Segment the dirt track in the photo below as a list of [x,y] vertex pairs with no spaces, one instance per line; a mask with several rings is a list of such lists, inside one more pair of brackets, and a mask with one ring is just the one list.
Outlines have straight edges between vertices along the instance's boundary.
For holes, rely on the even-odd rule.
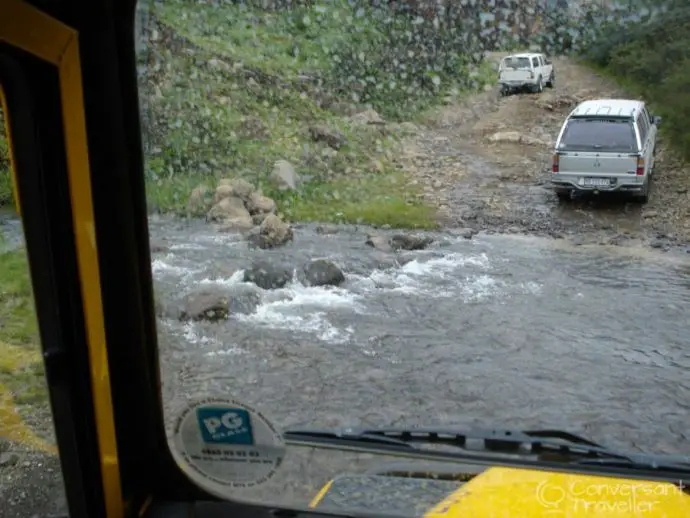
[[[555,59],[556,85],[540,94],[522,94],[501,98],[497,89],[470,97],[458,104],[446,106],[426,121],[423,129],[405,145],[402,163],[413,179],[412,183],[422,187],[426,200],[439,208],[439,215],[445,225],[470,227],[491,232],[520,232],[568,238],[580,243],[637,244],[645,243],[657,248],[687,247],[690,240],[690,171],[668,152],[662,135],[658,144],[656,171],[649,202],[645,205],[619,196],[593,196],[560,203],[548,187],[553,144],[565,116],[580,101],[591,98],[629,96],[610,81],[566,59]],[[505,54],[492,54],[491,58],[497,61]]]

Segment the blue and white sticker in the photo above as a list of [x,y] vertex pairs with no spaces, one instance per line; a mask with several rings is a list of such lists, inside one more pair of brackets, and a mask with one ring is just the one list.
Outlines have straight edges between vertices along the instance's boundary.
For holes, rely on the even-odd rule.
[[192,480],[208,491],[225,497],[232,496],[229,490],[236,489],[240,490],[260,486],[273,477],[283,463],[286,451],[281,435],[263,414],[243,403],[227,398],[205,398],[189,404],[176,421],[173,438],[173,455]]
[[252,426],[249,412],[243,408],[228,408],[225,406],[209,406],[195,409],[203,441],[208,444],[254,445]]

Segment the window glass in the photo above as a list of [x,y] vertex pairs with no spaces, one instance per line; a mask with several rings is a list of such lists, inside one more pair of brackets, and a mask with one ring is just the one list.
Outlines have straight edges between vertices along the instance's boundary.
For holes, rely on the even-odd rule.
[[56,448],[52,418],[44,371],[21,221],[15,209],[9,145],[6,130],[6,117],[0,104],[0,503],[0,516],[21,518],[64,514],[67,509],[61,470]]
[[643,146],[648,132],[648,124],[646,119],[643,113],[640,113],[637,118],[638,132],[639,130],[641,144],[642,143]]
[[[499,10],[491,2],[235,1],[164,0],[138,5],[138,61],[164,406],[171,447],[182,469],[198,484],[224,497],[272,505],[303,507],[334,477],[388,469],[395,459],[379,454],[330,449],[280,442],[280,433],[295,427],[420,427],[560,429],[624,451],[688,454],[686,399],[690,296],[683,259],[690,244],[690,220],[685,215],[687,175],[664,175],[665,163],[655,166],[664,183],[654,187],[647,207],[625,196],[587,195],[559,201],[549,171],[554,140],[572,108],[583,99],[629,99],[645,91],[672,128],[688,127],[676,113],[687,113],[687,67],[678,60],[690,29],[690,9],[679,2],[673,15],[632,4],[503,1]],[[637,151],[632,122],[573,120],[565,133],[563,164],[580,150]],[[396,514],[432,505],[425,499],[390,498],[414,493],[386,478],[401,491],[381,490],[375,479],[359,479],[332,497],[347,508]],[[517,91],[532,53],[553,56],[554,77],[544,79],[544,93]],[[664,153],[682,158],[685,134],[681,131],[663,141]],[[501,91],[496,71],[498,63],[517,80],[515,91]],[[439,471],[418,459],[404,459],[406,472]],[[450,493],[445,485],[434,492],[421,484],[431,500]],[[665,250],[680,252],[674,265]]]
[[572,119],[568,122],[560,142],[559,149],[566,151],[573,150],[626,151],[631,152],[637,150],[637,143],[633,125],[630,120],[620,119],[622,120],[593,118],[591,119]]

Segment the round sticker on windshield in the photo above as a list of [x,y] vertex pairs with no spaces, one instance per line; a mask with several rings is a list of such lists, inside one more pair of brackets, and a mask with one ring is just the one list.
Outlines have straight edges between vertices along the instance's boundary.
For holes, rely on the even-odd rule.
[[285,454],[285,449],[282,436],[268,420],[259,412],[246,405],[234,400],[225,398],[207,398],[191,404],[185,409],[175,423],[173,452],[177,461],[192,479],[209,491],[226,495],[229,489],[244,489],[259,486],[273,477],[283,462]]

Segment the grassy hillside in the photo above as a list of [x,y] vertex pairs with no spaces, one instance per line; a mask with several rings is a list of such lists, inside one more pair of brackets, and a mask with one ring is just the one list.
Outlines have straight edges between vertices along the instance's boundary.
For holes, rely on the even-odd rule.
[[[346,221],[416,227],[434,226],[432,211],[418,202],[416,193],[392,163],[398,141],[409,125],[371,125],[355,123],[350,116],[369,107],[391,123],[407,121],[447,96],[455,96],[483,87],[491,76],[475,51],[479,43],[455,26],[435,28],[431,21],[382,9],[355,6],[354,2],[337,2],[276,12],[251,9],[235,4],[212,5],[181,0],[167,0],[153,9],[148,52],[142,77],[145,119],[148,132],[148,185],[152,210],[183,212],[191,189],[202,182],[211,186],[221,177],[242,177],[261,185],[268,195],[277,198],[281,212],[292,220]],[[268,178],[276,160],[289,160],[304,183],[298,191],[286,194],[273,188]],[[309,131],[315,124],[340,135],[343,145],[337,149],[313,138]]]

